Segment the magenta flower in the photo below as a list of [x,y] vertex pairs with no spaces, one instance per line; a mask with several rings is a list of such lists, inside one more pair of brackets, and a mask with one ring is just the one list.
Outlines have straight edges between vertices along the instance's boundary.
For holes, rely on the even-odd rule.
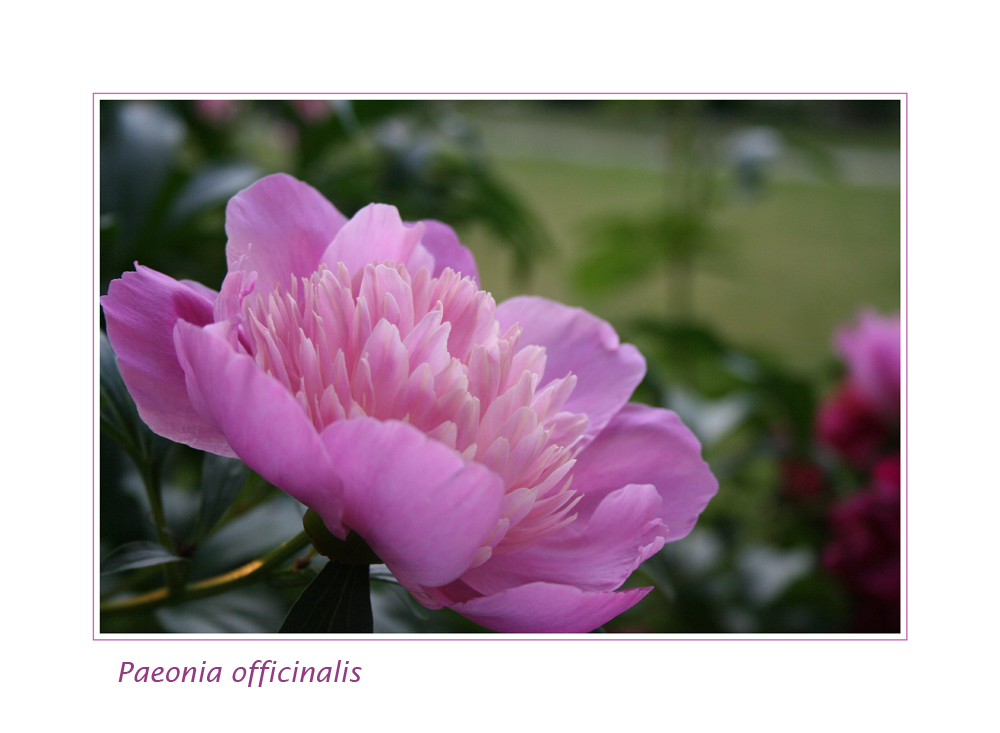
[[232,198],[226,212],[228,273],[219,292],[141,267],[112,282],[103,301],[109,339],[141,416],[156,433],[202,450],[241,458],[247,465],[319,514],[330,531],[342,539],[353,529],[364,539],[419,602],[430,608],[450,607],[481,625],[502,632],[587,632],[640,601],[650,588],[617,591],[632,571],[666,543],[685,536],[718,488],[695,438],[672,412],[626,403],[646,368],[636,348],[621,344],[612,327],[587,312],[535,297],[517,297],[499,305],[479,287],[475,261],[450,228],[433,220],[406,225],[392,206],[370,205],[348,220],[312,187],[280,173],[263,179]]
[[833,396],[822,405],[817,416],[817,433],[823,442],[836,449],[844,459],[859,468],[868,469],[887,451],[898,450],[900,422],[901,343],[899,316],[886,317],[869,310],[862,313],[856,326],[839,330],[834,338],[835,346],[847,367],[847,377]]
[[854,630],[864,632],[899,632],[900,576],[901,559],[900,542],[901,472],[899,453],[882,458],[873,469],[871,486],[837,504],[830,513],[832,537],[822,556],[824,567],[843,581],[854,601]]
[[847,379],[859,396],[887,425],[898,427],[900,414],[901,336],[899,316],[882,316],[869,309],[861,314],[856,326],[838,331],[835,338],[835,344],[848,369]]
[[898,450],[899,439],[898,426],[889,426],[850,382],[846,382],[821,406],[817,414],[816,427],[818,436],[822,442],[836,450],[842,459],[859,469],[869,469],[888,450]]

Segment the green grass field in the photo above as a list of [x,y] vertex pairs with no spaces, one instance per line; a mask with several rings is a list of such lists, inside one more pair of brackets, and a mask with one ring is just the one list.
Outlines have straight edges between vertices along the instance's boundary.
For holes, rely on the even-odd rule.
[[[745,201],[733,196],[719,207],[714,220],[721,234],[719,253],[700,267],[695,281],[694,316],[741,346],[765,351],[798,370],[812,370],[831,357],[830,340],[832,331],[866,305],[889,313],[900,309],[901,211],[899,188],[850,186],[846,184],[774,181],[760,197]],[[483,231],[462,232],[463,238],[476,254],[484,286],[500,301],[517,293],[534,293],[586,308],[619,325],[637,316],[667,316],[667,277],[661,266],[652,266],[648,276],[612,293],[598,296],[577,291],[572,282],[573,266],[581,257],[588,221],[605,214],[640,216],[661,205],[668,193],[668,178],[653,171],[551,160],[494,157],[497,172],[539,215],[555,244],[555,253],[540,261],[529,278],[515,279],[508,254]]]

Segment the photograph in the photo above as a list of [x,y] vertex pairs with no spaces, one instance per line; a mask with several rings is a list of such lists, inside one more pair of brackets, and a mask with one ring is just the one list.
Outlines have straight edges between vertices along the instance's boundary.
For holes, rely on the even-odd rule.
[[94,639],[129,639],[311,636],[457,638],[497,634],[529,639],[604,634],[640,639],[906,639],[905,94],[356,96],[96,94],[95,99],[97,423],[94,501]]

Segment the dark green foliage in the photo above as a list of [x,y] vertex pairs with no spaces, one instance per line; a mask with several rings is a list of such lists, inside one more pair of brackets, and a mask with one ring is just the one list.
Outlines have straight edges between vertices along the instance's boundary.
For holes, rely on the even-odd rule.
[[141,470],[148,466],[157,470],[161,467],[170,443],[164,439],[152,433],[139,417],[136,407],[123,382],[117,366],[117,360],[104,333],[100,337],[100,411],[101,429],[112,437],[115,441],[133,460]]
[[446,107],[409,102],[342,102],[311,118],[290,102],[236,102],[234,118],[208,119],[193,102],[166,102],[101,102],[101,293],[106,292],[108,282],[138,262],[179,279],[186,278],[217,288],[226,273],[224,207],[229,198],[268,172],[284,171],[314,185],[347,216],[373,201],[395,205],[406,220],[435,218],[457,227],[481,223],[511,249],[518,270],[525,274],[536,259],[550,249],[550,242],[537,217],[494,175],[475,135],[458,114]]
[[323,633],[370,633],[374,630],[370,595],[369,570],[368,565],[346,565],[331,560],[302,593],[289,612],[279,630],[280,633],[318,634]]
[[174,562],[179,562],[183,559],[174,555],[155,542],[134,541],[120,546],[101,561],[101,574],[106,575],[127,570]]
[[241,461],[205,453],[203,462],[200,493],[201,503],[197,521],[191,540],[197,542],[213,529],[239,494],[251,472]]

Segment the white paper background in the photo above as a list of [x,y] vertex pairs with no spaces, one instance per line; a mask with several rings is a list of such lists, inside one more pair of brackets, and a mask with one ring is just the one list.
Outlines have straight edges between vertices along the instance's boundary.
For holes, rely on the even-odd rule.
[[[638,723],[669,729],[872,730],[911,724],[954,730],[978,729],[990,699],[991,629],[997,595],[992,547],[998,488],[992,455],[996,441],[996,234],[993,226],[997,176],[990,25],[960,2],[938,11],[899,16],[890,2],[849,2],[832,5],[714,3],[702,10],[632,2],[592,5],[535,2],[480,7],[465,3],[240,5],[103,3],[97,8],[8,10],[8,42],[2,51],[9,93],[4,104],[6,301],[4,458],[7,470],[3,623],[6,634],[0,686],[16,729],[113,728],[144,731],[309,725],[331,730],[388,730],[394,727],[544,730],[617,728]],[[451,640],[447,641],[91,641],[92,467],[92,92],[230,92],[541,92],[907,92],[909,96],[909,476],[909,641],[637,641],[602,637],[576,641]],[[321,666],[344,658],[363,668],[362,683],[246,686],[117,683],[120,664],[245,666],[262,657]]]

